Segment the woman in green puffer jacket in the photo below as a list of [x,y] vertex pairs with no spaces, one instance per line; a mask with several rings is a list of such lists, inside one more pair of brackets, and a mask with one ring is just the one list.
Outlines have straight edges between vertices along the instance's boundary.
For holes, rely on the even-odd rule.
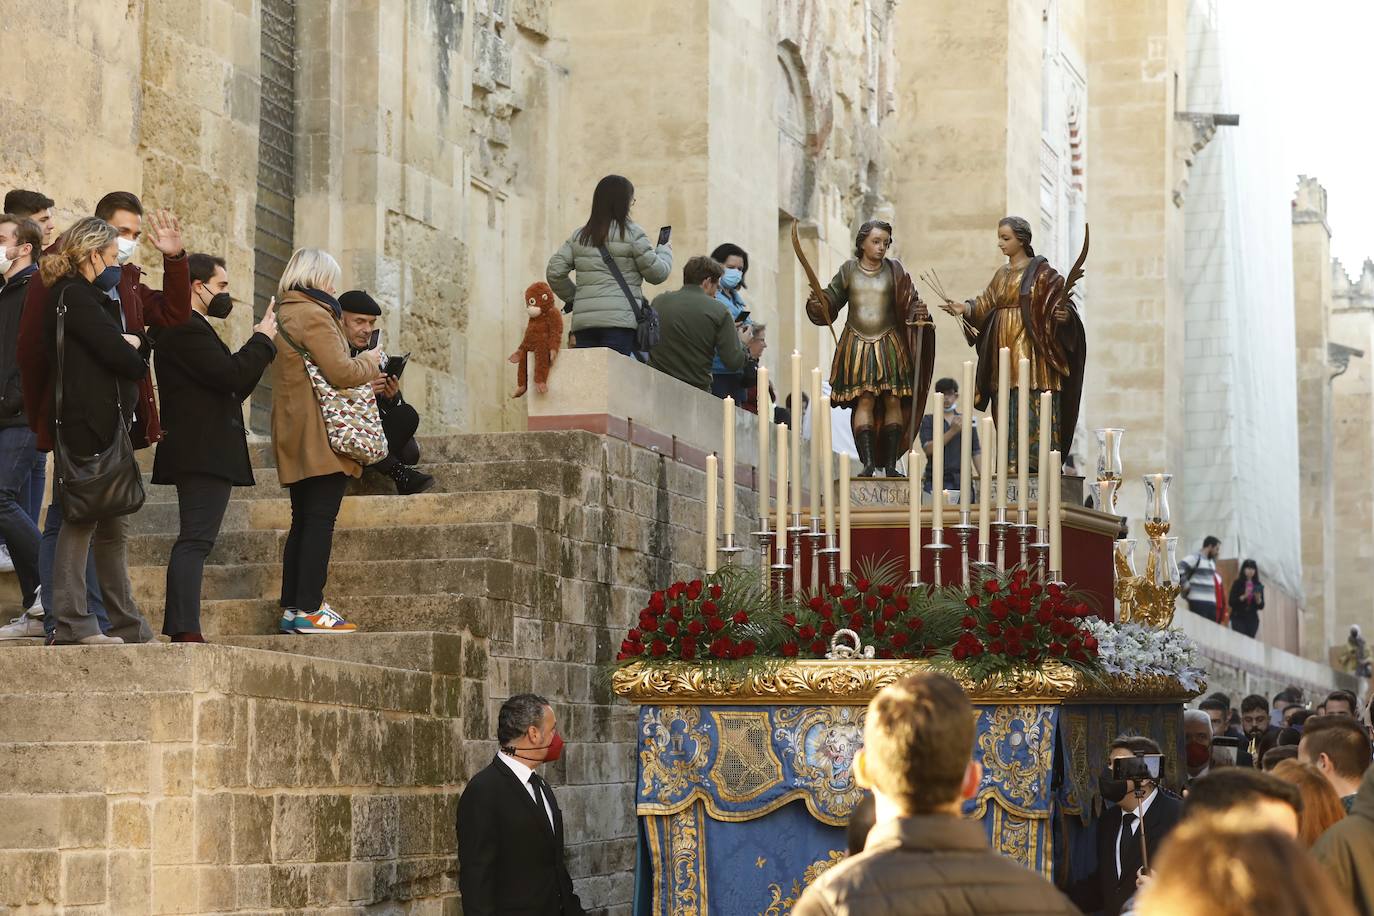
[[[637,324],[631,305],[611,271],[607,267],[598,249],[606,247],[634,297],[642,298],[642,282],[657,284],[667,280],[672,266],[672,251],[668,243],[654,247],[642,229],[628,218],[634,198],[633,183],[619,175],[607,175],[597,185],[588,222],[575,232],[548,261],[546,279],[557,296],[573,306],[571,328],[577,348],[604,347],[633,356]],[[577,280],[569,278],[574,271]]]

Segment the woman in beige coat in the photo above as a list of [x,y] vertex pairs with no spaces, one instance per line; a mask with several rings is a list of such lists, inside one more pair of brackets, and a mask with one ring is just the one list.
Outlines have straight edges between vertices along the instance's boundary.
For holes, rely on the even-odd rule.
[[324,598],[334,525],[349,478],[361,476],[361,465],[331,450],[322,414],[299,348],[309,354],[329,384],[340,389],[361,386],[379,377],[379,356],[375,348],[352,357],[339,323],[340,307],[334,295],[341,281],[341,271],[333,256],[319,249],[299,249],[292,256],[279,283],[277,308],[278,341],[273,388],[272,438],[280,484],[289,490],[292,520],[283,555],[280,629],[285,633],[347,633],[356,630],[331,609]]

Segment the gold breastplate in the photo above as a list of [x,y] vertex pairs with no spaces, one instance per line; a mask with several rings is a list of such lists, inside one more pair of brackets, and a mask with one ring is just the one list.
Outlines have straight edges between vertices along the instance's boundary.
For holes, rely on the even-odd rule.
[[869,274],[856,263],[849,277],[849,312],[847,323],[853,332],[868,340],[876,340],[892,329],[896,324],[893,305],[894,287],[892,272],[885,263],[876,275]]

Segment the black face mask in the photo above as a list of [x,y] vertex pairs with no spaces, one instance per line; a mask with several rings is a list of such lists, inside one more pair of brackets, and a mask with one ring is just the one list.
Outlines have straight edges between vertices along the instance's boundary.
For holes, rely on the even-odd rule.
[[226,318],[231,312],[233,308],[233,300],[230,294],[226,292],[222,292],[213,296],[207,305],[207,313],[209,317],[220,319]]
[[1099,773],[1099,792],[1104,800],[1115,803],[1119,803],[1126,797],[1128,790],[1127,781],[1112,778],[1110,766]]

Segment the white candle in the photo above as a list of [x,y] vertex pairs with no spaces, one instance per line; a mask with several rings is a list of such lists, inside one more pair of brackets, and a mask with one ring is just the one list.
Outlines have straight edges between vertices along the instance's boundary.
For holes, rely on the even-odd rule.
[[814,407],[820,403],[821,381],[820,368],[813,368],[811,376],[811,403],[813,407],[810,449],[811,465],[809,478],[811,490],[809,499],[810,517],[819,519],[821,515],[820,501],[821,464],[822,466],[821,448],[822,440],[818,422],[819,418]]
[[717,506],[717,457],[709,454],[706,458],[705,523],[705,571],[709,574],[717,570],[717,524],[716,520]]
[[971,511],[972,479],[973,466],[972,459],[972,444],[974,429],[972,415],[972,405],[976,399],[974,388],[974,363],[966,360],[963,364],[963,380],[959,395],[966,408],[961,412],[960,453],[960,508],[962,512]]
[[735,467],[735,400],[728,396],[723,399],[723,488],[724,492],[723,501],[724,516],[723,523],[723,532],[727,541],[731,540],[735,532],[735,491],[734,487]]
[[820,424],[822,438],[821,453],[823,466],[821,477],[822,500],[824,509],[824,531],[833,534],[835,530],[834,507],[833,453],[831,419],[831,402],[829,394],[820,398],[820,408],[817,418]]
[[978,515],[978,540],[981,554],[981,545],[990,544],[989,535],[992,496],[991,494],[993,458],[996,451],[996,439],[993,433],[993,419],[984,415],[981,421],[980,439],[981,447],[980,476],[980,495]]
[[[787,555],[788,499],[787,489],[788,481],[788,452],[787,427],[780,425],[777,434],[777,480],[776,505],[777,519],[776,542],[779,551],[778,556],[784,559]],[[786,562],[781,558],[778,562]]]
[[1046,390],[1041,392],[1040,403],[1039,446],[1038,464],[1039,468],[1039,491],[1037,495],[1037,504],[1036,525],[1048,535],[1048,505],[1050,470],[1050,458],[1053,433],[1052,410],[1052,391]]
[[848,575],[851,569],[850,530],[850,463],[848,455],[841,455],[839,462],[840,471],[839,480],[839,526],[840,572],[842,578]]
[[802,504],[801,458],[802,454],[801,429],[803,413],[802,400],[802,358],[800,352],[794,350],[791,357],[791,399],[790,426],[791,435],[790,448],[791,463],[790,468],[791,491],[790,498],[790,509],[792,513],[800,513]]
[[910,571],[920,571],[921,530],[921,504],[922,480],[924,469],[924,453],[919,443],[915,443],[908,455],[909,511],[909,543]]
[[996,408],[996,428],[997,450],[996,474],[997,508],[1005,510],[1008,472],[1008,444],[1009,408],[1011,392],[1010,349],[1002,346],[998,352],[998,392]]
[[1164,492],[1163,481],[1164,475],[1161,473],[1152,475],[1154,483],[1153,504],[1153,519],[1157,520],[1163,517],[1162,505]]
[[[932,483],[932,530],[937,533],[943,529],[944,464],[943,395],[932,390],[930,401],[932,423],[931,454],[930,458]],[[933,536],[932,541],[937,543],[942,539],[938,536]]]
[[1062,517],[1061,494],[1061,458],[1059,450],[1051,450],[1050,455],[1051,473],[1049,483],[1050,492],[1049,497],[1050,536],[1049,545],[1049,569],[1062,575]]
[[766,520],[768,515],[769,495],[769,431],[771,424],[771,413],[769,401],[767,368],[760,366],[758,370],[757,404],[758,436],[757,487],[757,515],[760,520]]
[[1018,365],[1018,380],[1017,403],[1018,407],[1017,442],[1018,446],[1017,473],[1018,489],[1017,506],[1020,511],[1028,511],[1030,506],[1028,495],[1029,483],[1029,456],[1030,440],[1029,436],[1030,418],[1030,361],[1026,358],[1021,358]]

